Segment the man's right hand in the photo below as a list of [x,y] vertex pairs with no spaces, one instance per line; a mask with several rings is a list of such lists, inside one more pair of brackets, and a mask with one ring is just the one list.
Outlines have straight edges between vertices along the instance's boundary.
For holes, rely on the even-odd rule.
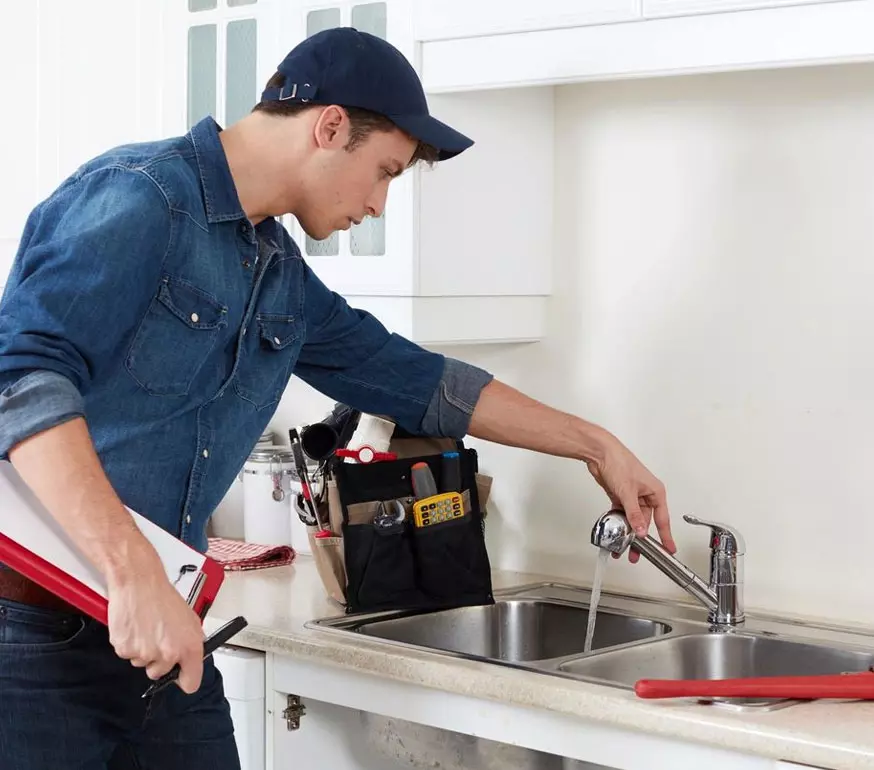
[[186,693],[194,693],[200,686],[203,668],[204,639],[200,619],[171,584],[157,555],[148,543],[136,547],[137,551],[122,574],[108,574],[108,618],[111,644],[120,657],[131,661],[132,665],[145,668],[149,678],[155,680],[171,670],[177,662],[180,666],[179,687]]

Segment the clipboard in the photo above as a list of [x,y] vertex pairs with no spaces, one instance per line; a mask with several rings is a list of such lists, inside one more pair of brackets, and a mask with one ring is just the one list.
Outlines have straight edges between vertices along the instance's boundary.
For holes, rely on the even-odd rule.
[[[107,585],[102,575],[88,560],[52,515],[39,500],[10,463],[0,461],[0,561],[106,626],[108,622]],[[128,508],[138,528],[155,549],[164,566],[169,581],[203,621],[212,604],[224,579],[223,566],[192,548],[141,515]]]

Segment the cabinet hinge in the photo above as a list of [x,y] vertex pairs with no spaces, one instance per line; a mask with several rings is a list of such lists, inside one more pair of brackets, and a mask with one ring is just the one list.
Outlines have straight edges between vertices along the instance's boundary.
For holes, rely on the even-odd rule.
[[300,696],[296,695],[287,695],[287,707],[283,710],[282,715],[286,722],[288,732],[300,729],[300,721],[306,712],[306,708],[301,701]]

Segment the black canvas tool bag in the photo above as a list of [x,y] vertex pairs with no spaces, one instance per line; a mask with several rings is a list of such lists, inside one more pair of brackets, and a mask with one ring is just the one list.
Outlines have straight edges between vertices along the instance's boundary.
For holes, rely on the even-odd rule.
[[[330,522],[331,537],[316,537],[320,527],[307,527],[312,554],[326,591],[350,613],[402,609],[419,610],[493,604],[490,564],[485,542],[485,507],[493,479],[479,473],[477,452],[456,440],[397,436],[398,430],[389,447],[399,459],[359,464],[332,457],[326,471],[326,492],[321,502],[321,515]],[[440,490],[443,486],[444,451],[459,452],[463,515],[428,526],[417,525],[413,510],[415,500],[410,470],[417,461],[427,463]],[[387,527],[374,523],[385,510],[396,511],[403,505],[404,519]]]

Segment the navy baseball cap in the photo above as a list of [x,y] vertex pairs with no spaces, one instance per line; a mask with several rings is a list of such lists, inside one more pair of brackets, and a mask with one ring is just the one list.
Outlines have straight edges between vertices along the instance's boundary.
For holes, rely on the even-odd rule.
[[316,33],[296,46],[279,65],[278,72],[286,77],[282,87],[265,89],[261,101],[287,101],[361,108],[383,115],[412,137],[437,148],[439,160],[450,159],[474,144],[472,140],[430,115],[423,87],[416,72],[402,53],[385,40],[350,27],[338,27]]

